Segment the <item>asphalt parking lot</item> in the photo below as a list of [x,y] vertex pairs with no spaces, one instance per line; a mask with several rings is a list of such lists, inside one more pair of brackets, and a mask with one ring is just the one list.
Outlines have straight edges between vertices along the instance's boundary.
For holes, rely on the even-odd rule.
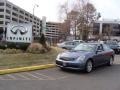
[[42,70],[33,71],[29,72],[16,73],[12,74],[2,75],[0,77],[0,90],[120,90],[120,55],[116,55],[114,65],[111,67],[105,66],[97,68],[92,72],[88,74],[82,72],[67,70],[69,71],[63,71],[58,68],[54,68]]

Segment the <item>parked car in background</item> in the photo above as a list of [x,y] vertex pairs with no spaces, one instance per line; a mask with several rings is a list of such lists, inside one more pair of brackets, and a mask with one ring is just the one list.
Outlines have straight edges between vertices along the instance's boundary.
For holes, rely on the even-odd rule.
[[66,42],[58,43],[57,46],[64,49],[70,50],[74,48],[79,44],[80,44],[80,42],[72,41],[64,41]]
[[120,53],[120,49],[119,45],[117,41],[105,41],[107,42],[103,42],[110,47],[110,48],[114,50],[116,54]]
[[120,42],[118,42],[118,45],[120,51]]
[[82,40],[72,40],[75,42],[84,43],[84,41]]
[[113,63],[114,59],[114,51],[107,46],[108,45],[97,43],[84,43],[80,44],[72,50],[63,52],[63,53],[58,54],[57,59],[56,57],[56,62],[57,66],[58,66],[62,69],[68,69],[83,70],[87,72],[91,72],[93,68],[94,67],[99,66],[105,64],[109,65],[110,67]]

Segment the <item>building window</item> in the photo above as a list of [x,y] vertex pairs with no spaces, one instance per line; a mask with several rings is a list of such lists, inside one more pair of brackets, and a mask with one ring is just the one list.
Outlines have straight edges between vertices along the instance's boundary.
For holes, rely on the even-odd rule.
[[4,6],[4,2],[3,4],[1,1],[0,6]]
[[4,9],[0,9],[0,12],[4,12]]
[[24,21],[19,20],[19,23],[24,23]]
[[34,25],[32,26],[36,28],[36,25]]
[[3,27],[0,27],[0,30],[3,30]]
[[36,31],[39,32],[39,30]]
[[19,18],[24,19],[24,16],[20,15]]
[[16,18],[12,18],[12,20],[17,22],[17,19]]
[[30,17],[31,18],[33,18],[32,14]]
[[10,37],[10,40],[12,40],[12,37]]
[[9,18],[11,17],[6,15],[6,19],[11,19]]
[[19,36],[19,40],[22,40],[21,36],[20,38]]
[[4,15],[0,15],[0,18],[4,18]]
[[17,16],[19,15],[13,12],[12,15]]
[[11,5],[7,3],[6,6],[10,8],[11,8]]
[[24,14],[24,11],[20,10],[20,13],[23,14]]
[[38,22],[41,20],[37,19]]
[[36,24],[36,22],[33,23]]
[[17,11],[19,10],[15,7],[13,7],[13,10]]
[[27,21],[29,21],[29,19],[27,18],[24,19]]
[[27,16],[29,16],[29,14],[27,13],[24,14]]
[[10,22],[5,22],[5,26],[6,25]]
[[13,37],[13,40],[15,40],[15,37]]
[[35,36],[35,33],[33,33],[33,36]]
[[3,24],[3,21],[0,21],[0,24]]
[[11,12],[11,11],[7,9],[6,12],[6,13],[10,14]]
[[34,19],[35,20],[36,20],[35,16]]
[[36,24],[39,25],[39,23]]

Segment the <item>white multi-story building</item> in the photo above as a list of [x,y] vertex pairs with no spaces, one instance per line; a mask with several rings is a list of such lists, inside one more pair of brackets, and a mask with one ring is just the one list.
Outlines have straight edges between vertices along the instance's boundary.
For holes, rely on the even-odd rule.
[[50,42],[56,43],[56,41],[57,43],[60,38],[62,30],[61,25],[61,23],[51,22],[46,22],[46,30],[45,34],[48,40],[50,40]]
[[110,39],[115,39],[120,40],[120,21],[118,20],[102,20],[100,21],[96,21],[93,26],[93,34],[97,36],[101,35],[103,39],[106,38],[108,38],[108,35]]
[[33,25],[33,37],[39,37],[41,32],[43,32],[48,39],[49,40],[53,40],[53,42],[55,41],[57,42],[59,38],[61,30],[60,23],[50,22],[46,22],[46,18],[44,16],[42,20],[39,18],[30,13],[23,9],[10,2],[6,0],[0,0],[0,35],[6,36],[7,24],[11,22],[24,23],[32,23]]
[[40,34],[41,22],[43,21],[39,20],[41,19],[37,17],[21,8],[6,0],[0,0],[0,34],[3,35],[1,34],[5,35],[7,28],[7,24],[11,22],[24,23],[30,23],[30,21],[33,25],[33,36],[39,36]]

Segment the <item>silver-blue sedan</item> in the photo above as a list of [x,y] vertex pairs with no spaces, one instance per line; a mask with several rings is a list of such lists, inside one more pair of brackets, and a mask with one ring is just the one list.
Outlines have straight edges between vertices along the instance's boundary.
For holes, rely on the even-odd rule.
[[109,66],[113,65],[114,57],[114,51],[107,46],[107,45],[99,43],[83,43],[79,45],[72,50],[66,51],[62,53],[58,54],[57,59],[56,57],[56,62],[57,66],[58,66],[62,69],[70,69],[83,70],[87,72],[91,72],[93,68],[94,67],[99,66],[105,64],[109,65]]

